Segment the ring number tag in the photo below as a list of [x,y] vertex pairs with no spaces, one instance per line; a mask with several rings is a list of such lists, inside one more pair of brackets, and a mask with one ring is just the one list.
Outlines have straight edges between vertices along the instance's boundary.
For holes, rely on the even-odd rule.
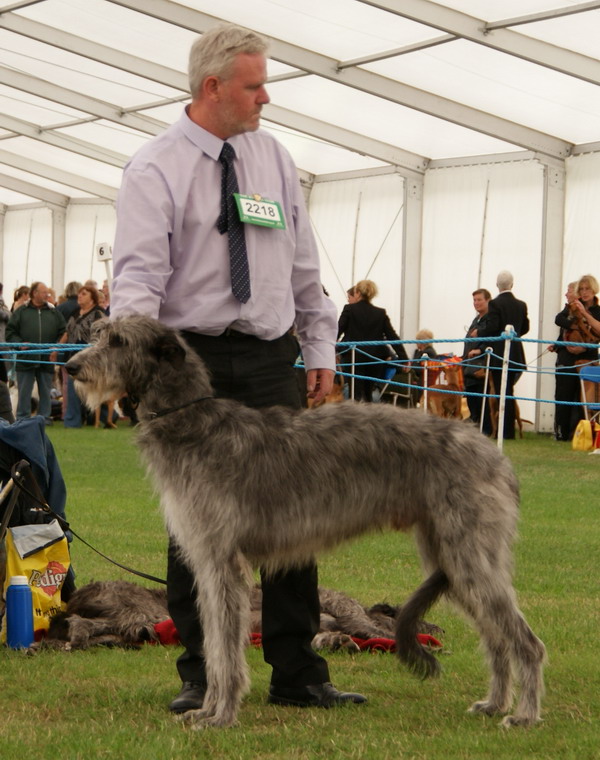
[[281,206],[278,202],[267,200],[258,195],[245,195],[234,192],[234,197],[237,205],[240,221],[244,223],[252,224],[279,229],[286,229],[285,221]]

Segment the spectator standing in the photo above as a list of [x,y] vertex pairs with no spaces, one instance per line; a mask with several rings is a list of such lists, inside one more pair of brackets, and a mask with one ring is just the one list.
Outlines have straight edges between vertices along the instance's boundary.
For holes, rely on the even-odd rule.
[[[498,274],[496,284],[500,294],[489,302],[486,324],[478,330],[479,337],[490,337],[501,336],[507,325],[512,325],[518,338],[527,334],[530,328],[527,305],[524,301],[516,299],[512,292],[514,281],[513,275],[506,269]],[[514,387],[525,368],[525,356],[522,342],[512,341],[510,345],[509,362],[507,377],[503,439],[515,439],[515,408],[514,395]],[[494,351],[491,362],[496,395],[500,395],[502,372],[502,366],[505,350],[505,342],[494,342]]]
[[[579,356],[585,351],[584,347],[556,345],[549,349],[556,353],[555,378],[555,400],[559,401],[578,402],[580,398],[580,383],[576,363]],[[580,407],[563,404],[556,404],[555,409],[554,428],[555,440],[560,441],[570,441],[581,415]],[[556,315],[555,324],[560,327],[558,341],[564,341],[569,340],[575,314],[571,305],[577,297],[576,290],[578,280],[568,284],[565,294],[565,305],[562,311]]]
[[[36,282],[31,285],[29,302],[14,311],[8,323],[6,333],[7,340],[12,343],[20,344],[17,350],[27,348],[27,343],[42,344],[53,344],[58,342],[65,331],[65,321],[58,309],[49,307],[47,303],[48,289],[43,282]],[[44,417],[47,424],[52,424],[51,409],[51,392],[54,368],[47,354],[29,354],[21,361],[17,361],[16,367],[18,391],[17,420],[31,416],[31,401],[34,384],[37,382],[39,401],[38,414]]]
[[[400,341],[399,337],[393,328],[385,309],[374,306],[371,301],[379,293],[376,284],[370,280],[362,280],[356,284],[351,294],[348,290],[348,303],[343,309],[338,322],[338,341],[348,342],[375,341]],[[385,367],[384,361],[394,358],[405,362],[404,366],[407,371],[408,357],[402,344],[391,345],[379,345],[359,347],[355,350],[354,371],[358,374],[370,376],[375,380],[356,379],[354,385],[354,400],[372,402],[373,387],[377,380],[383,378]],[[347,350],[345,356],[351,355]]]
[[[78,307],[68,320],[65,332],[59,342],[64,343],[87,345],[90,341],[92,324],[99,319],[105,317],[105,312],[99,307],[99,292],[91,286],[81,286],[77,296]],[[66,372],[66,383],[63,381],[63,397],[67,397],[66,411],[63,406],[63,426],[70,428],[78,428],[82,426],[83,412],[81,401],[75,391],[73,380]],[[65,362],[74,355],[76,351],[65,353],[63,358]],[[56,354],[51,354],[51,359],[56,360]]]
[[[600,307],[598,303],[598,282],[593,275],[584,275],[580,280],[569,285],[566,295],[567,302],[564,308],[556,317],[555,322],[561,329],[559,340],[588,343],[597,342],[600,331]],[[598,349],[584,346],[557,346],[555,400],[577,402],[581,401],[581,387],[578,371],[579,365],[598,362]],[[559,441],[571,441],[579,420],[584,417],[582,407],[558,403],[555,407],[555,438]],[[582,321],[584,327],[591,328],[590,339],[586,338],[584,332],[578,328]]]
[[[309,395],[319,402],[332,389],[335,366],[336,314],[332,302],[324,295],[320,279],[318,254],[295,167],[287,151],[268,133],[258,129],[261,109],[269,100],[266,90],[266,41],[251,31],[230,25],[210,28],[193,44],[188,64],[192,100],[175,124],[141,148],[126,167],[118,199],[110,318],[129,313],[145,313],[180,331],[209,367],[216,395],[232,398],[255,408],[281,404],[300,409],[301,401],[294,365],[300,349],[291,329],[293,325],[301,341]],[[364,696],[340,693],[329,682],[327,663],[310,646],[320,621],[316,565],[312,562],[274,575],[261,571],[263,595],[263,654],[273,670],[268,702],[287,705],[328,707],[347,702],[365,702]],[[176,663],[183,685],[169,709],[177,714],[202,707],[206,686],[203,640],[191,574],[172,538],[169,551],[167,589],[169,610],[185,649]],[[242,222],[233,194],[239,192],[261,203],[267,217],[281,219],[278,227]]]
[[[14,419],[8,384],[6,364],[8,357],[6,350],[6,346],[0,346],[0,417],[1,417],[12,423]],[[3,290],[3,286],[0,282],[0,344],[5,343],[5,338],[6,326],[11,313],[6,305],[2,296]]]
[[4,284],[0,283],[0,343],[5,343],[6,326],[10,317],[11,313],[6,304],[3,297],[3,285]]
[[[484,391],[485,377],[481,375],[485,367],[485,342],[477,343],[469,342],[464,344],[463,357],[463,375],[467,402],[472,422],[479,426],[481,422],[482,408],[484,413],[484,418],[481,430],[486,435],[491,435],[492,429],[488,406],[482,397],[467,394],[482,394]],[[467,331],[466,338],[477,338],[480,330],[486,329],[488,309],[491,295],[487,289],[479,288],[472,293],[473,299],[473,304],[476,314]]]
[[82,286],[81,282],[71,281],[66,285],[64,293],[65,299],[62,303],[58,304],[56,308],[62,313],[66,323],[69,319],[79,308],[78,299],[78,293]]
[[11,312],[13,312],[21,306],[27,303],[29,299],[30,288],[27,286],[21,286],[14,291],[13,299],[13,303],[11,307]]
[[108,317],[110,314],[110,288],[107,280],[105,279],[103,282],[101,290],[99,291],[103,296],[103,301],[101,297],[100,305],[103,309]]

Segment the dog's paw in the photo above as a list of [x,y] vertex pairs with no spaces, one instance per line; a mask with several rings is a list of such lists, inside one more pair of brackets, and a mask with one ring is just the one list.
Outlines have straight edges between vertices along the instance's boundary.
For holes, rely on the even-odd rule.
[[541,718],[535,717],[520,717],[513,715],[508,715],[503,718],[500,725],[504,728],[508,729],[514,726],[523,727],[529,727],[541,722]]
[[190,726],[191,729],[197,731],[212,727],[220,727],[220,728],[233,726],[236,722],[234,715],[230,715],[223,713],[214,712],[202,709],[191,710],[176,716],[177,720]]
[[439,626],[433,623],[423,620],[419,620],[417,625],[417,629],[418,633],[422,633],[430,635],[439,638],[445,634],[445,630]]
[[316,635],[312,641],[312,645],[315,650],[327,650],[333,652],[343,650],[352,653],[356,653],[360,651],[359,647],[352,639],[349,635],[337,632],[323,632]]
[[504,712],[499,706],[491,702],[486,700],[475,702],[467,711],[472,714],[481,714],[491,716],[501,714]]

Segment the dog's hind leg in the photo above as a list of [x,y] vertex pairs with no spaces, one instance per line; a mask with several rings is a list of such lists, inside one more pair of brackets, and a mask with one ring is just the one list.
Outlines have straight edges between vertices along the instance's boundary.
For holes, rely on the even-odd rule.
[[245,560],[238,554],[228,559],[211,557],[208,551],[199,552],[192,565],[196,581],[196,589],[204,636],[203,648],[206,665],[207,689],[202,709],[186,712],[182,717],[196,729],[212,726],[227,727],[235,722],[240,702],[249,685],[245,655],[245,649],[248,641],[249,607],[248,569]]
[[487,649],[491,673],[490,691],[486,699],[471,706],[470,712],[487,714],[506,713],[512,701],[511,686],[512,669],[520,681],[520,698],[514,715],[505,717],[502,725],[532,725],[540,719],[540,704],[543,691],[543,681],[542,670],[545,657],[545,649],[541,641],[534,635],[518,608],[512,591],[496,588],[492,594],[488,591],[475,610],[470,610],[463,600],[457,599],[473,617]]
[[491,675],[489,691],[485,699],[474,703],[469,709],[469,712],[490,715],[505,714],[509,709],[512,702],[512,672],[510,647],[507,642],[505,635],[498,629],[497,625],[486,617],[482,618],[476,606],[470,609],[467,600],[460,600],[460,604],[473,620],[480,634],[486,653]]
[[545,647],[539,638],[535,635],[516,606],[512,611],[513,619],[509,626],[512,633],[510,645],[514,663],[518,671],[520,682],[520,697],[514,715],[504,717],[503,726],[520,725],[532,725],[540,720],[541,699],[544,691],[543,674],[543,667],[546,657]]

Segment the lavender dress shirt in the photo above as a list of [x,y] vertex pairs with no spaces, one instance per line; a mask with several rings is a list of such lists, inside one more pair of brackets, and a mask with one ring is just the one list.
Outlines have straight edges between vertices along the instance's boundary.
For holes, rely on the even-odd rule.
[[114,273],[111,297],[111,317],[138,312],[157,318],[172,328],[219,336],[228,326],[269,341],[280,337],[294,324],[299,336],[307,369],[335,369],[336,307],[322,292],[318,254],[295,167],[286,149],[262,129],[229,138],[236,152],[235,167],[241,194],[258,195],[281,204],[287,229],[281,230],[245,224],[252,296],[244,305],[232,296],[227,236],[219,234],[216,224],[220,209],[221,166],[218,159],[224,141],[191,122],[184,109],[181,119],[138,151],[125,168],[117,205],[117,228],[113,251]]

